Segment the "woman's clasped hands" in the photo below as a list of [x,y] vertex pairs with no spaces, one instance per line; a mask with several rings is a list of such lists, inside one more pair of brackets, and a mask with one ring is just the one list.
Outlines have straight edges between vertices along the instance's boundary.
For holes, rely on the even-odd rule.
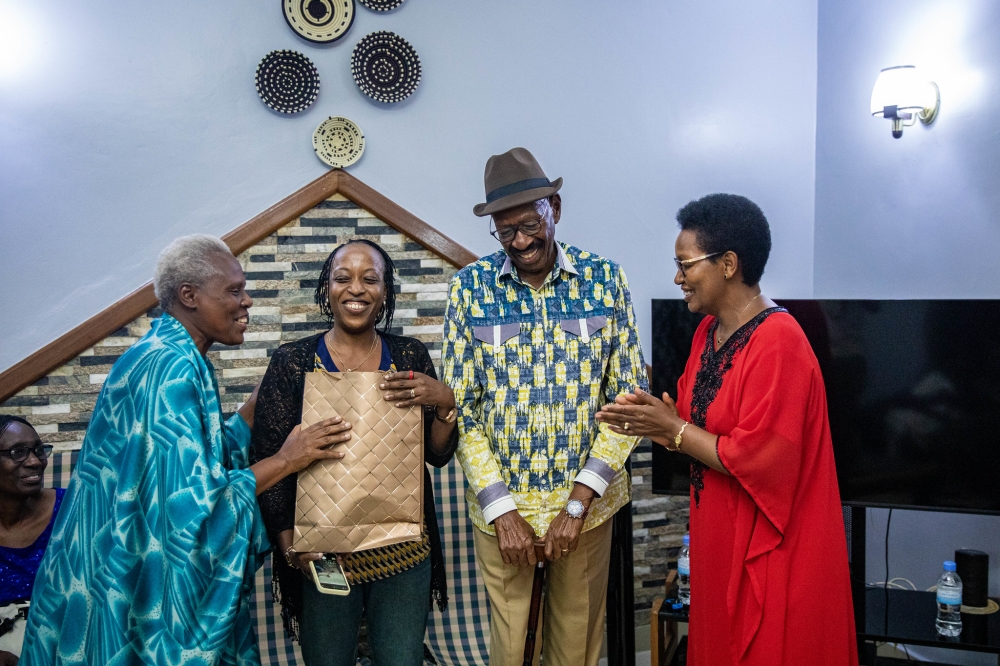
[[679,415],[674,400],[664,391],[662,400],[639,388],[635,388],[634,393],[618,395],[614,403],[606,403],[595,416],[598,421],[607,424],[613,432],[618,434],[648,438],[668,448],[672,448],[674,436],[685,422]]

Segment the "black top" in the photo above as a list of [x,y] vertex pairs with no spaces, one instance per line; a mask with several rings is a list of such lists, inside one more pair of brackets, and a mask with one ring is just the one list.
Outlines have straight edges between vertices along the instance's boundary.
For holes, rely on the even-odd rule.
[[[262,382],[257,401],[251,443],[251,461],[255,462],[276,454],[290,433],[301,421],[302,402],[306,372],[312,372],[322,333],[283,345],[274,352]],[[275,600],[281,604],[284,627],[296,637],[298,618],[301,611],[303,575],[287,564],[283,553],[277,551],[277,533],[294,528],[297,475],[291,474],[257,497],[275,555],[272,559]],[[431,480],[425,467],[424,492],[424,519],[430,537],[432,570],[431,593],[442,612],[447,606],[447,593],[443,556]],[[398,371],[413,370],[437,379],[436,372],[425,345],[417,339],[381,333],[383,343],[387,343],[392,360]],[[458,428],[453,429],[444,454],[436,453],[431,446],[431,431],[434,420],[434,406],[424,406],[425,462],[440,468],[451,460],[458,443]]]

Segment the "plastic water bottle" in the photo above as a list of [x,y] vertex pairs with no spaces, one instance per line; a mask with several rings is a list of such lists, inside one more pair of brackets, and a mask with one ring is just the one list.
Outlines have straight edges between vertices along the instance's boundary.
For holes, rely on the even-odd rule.
[[685,605],[690,605],[690,537],[688,533],[683,536],[683,545],[678,556],[678,600]]
[[937,584],[937,612],[936,627],[938,634],[948,637],[954,637],[959,636],[962,630],[961,610],[963,587],[962,581],[956,572],[956,562],[946,560],[943,564],[944,571]]

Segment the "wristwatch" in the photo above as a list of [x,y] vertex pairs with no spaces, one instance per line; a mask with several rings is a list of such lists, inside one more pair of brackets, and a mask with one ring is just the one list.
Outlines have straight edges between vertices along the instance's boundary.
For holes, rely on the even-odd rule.
[[589,512],[589,508],[584,505],[582,501],[574,499],[568,501],[565,507],[566,513],[572,518],[582,520],[586,518]]
[[690,423],[685,422],[681,427],[677,434],[673,439],[674,444],[674,448],[670,450],[676,452],[680,452],[681,448],[683,432]]

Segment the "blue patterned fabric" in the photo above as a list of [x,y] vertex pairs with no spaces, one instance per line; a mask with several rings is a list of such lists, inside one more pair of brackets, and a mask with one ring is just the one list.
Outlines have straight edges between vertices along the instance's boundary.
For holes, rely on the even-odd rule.
[[268,545],[255,496],[256,480],[248,465],[249,428],[238,414],[223,423],[213,366],[197,350],[184,326],[166,314],[153,322],[151,331],[123,355],[113,367],[98,398],[81,452],[35,583],[21,666],[52,664],[154,664],[171,665],[260,664],[260,658],[249,606],[255,578]]

